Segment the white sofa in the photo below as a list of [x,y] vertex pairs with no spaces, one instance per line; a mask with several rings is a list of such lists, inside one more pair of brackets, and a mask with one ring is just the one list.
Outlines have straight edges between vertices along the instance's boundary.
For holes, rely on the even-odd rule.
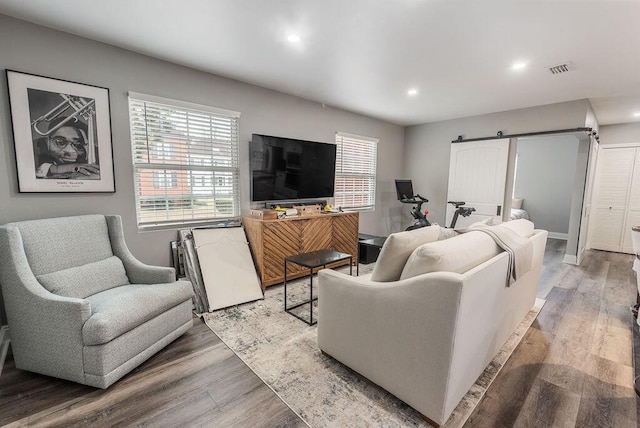
[[[534,304],[547,237],[547,231],[533,229],[533,223],[527,220],[515,220],[496,227],[508,227],[532,242],[533,252],[530,270],[509,286],[506,281],[509,255],[500,249],[489,235],[479,231],[470,232],[448,239],[424,244],[414,239],[415,250],[403,248],[393,234],[381,252],[378,264],[385,265],[383,273],[376,267],[371,275],[353,277],[328,269],[319,272],[319,304],[318,343],[321,350],[390,392],[439,425],[447,421],[453,410]],[[405,264],[399,277],[387,277],[385,282],[377,280],[397,268],[394,264]],[[391,247],[397,248],[396,253],[411,254],[391,260]],[[422,232],[427,241],[437,240],[437,233]]]

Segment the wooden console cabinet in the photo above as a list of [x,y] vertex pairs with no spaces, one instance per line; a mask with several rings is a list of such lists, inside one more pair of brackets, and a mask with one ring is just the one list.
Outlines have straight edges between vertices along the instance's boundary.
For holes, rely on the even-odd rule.
[[[354,265],[358,261],[358,238],[359,212],[343,212],[279,219],[267,220],[251,217],[244,217],[243,222],[263,288],[283,282],[284,278],[284,258],[292,255],[324,249],[331,249],[353,255]],[[292,263],[288,265],[287,278],[297,278],[308,274],[308,271]]]

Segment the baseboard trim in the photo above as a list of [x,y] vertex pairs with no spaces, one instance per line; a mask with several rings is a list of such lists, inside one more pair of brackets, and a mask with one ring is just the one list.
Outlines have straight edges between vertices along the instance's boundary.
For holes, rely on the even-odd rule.
[[2,374],[4,363],[8,350],[10,342],[9,331],[9,327],[5,325],[5,326],[0,327],[0,375]]
[[577,256],[575,255],[571,255],[565,254],[563,261],[565,263],[574,265],[578,265],[577,260]]
[[558,239],[563,240],[568,240],[568,233],[562,233],[552,232],[548,232],[548,238]]

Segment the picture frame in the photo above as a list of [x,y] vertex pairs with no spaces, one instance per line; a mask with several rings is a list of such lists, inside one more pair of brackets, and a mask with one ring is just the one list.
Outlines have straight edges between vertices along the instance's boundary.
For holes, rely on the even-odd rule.
[[6,74],[12,123],[19,192],[23,193],[36,192],[59,193],[82,192],[115,192],[115,184],[109,96],[109,89],[100,87],[6,69]]

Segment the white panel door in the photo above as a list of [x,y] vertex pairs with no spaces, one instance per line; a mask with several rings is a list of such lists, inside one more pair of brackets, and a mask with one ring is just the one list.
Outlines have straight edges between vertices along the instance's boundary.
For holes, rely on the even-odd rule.
[[596,207],[592,216],[594,222],[594,226],[591,233],[592,238],[592,248],[609,251],[619,252],[621,245],[621,237],[622,225],[624,221],[625,212],[624,208],[602,207]]
[[[500,139],[474,142],[458,143],[452,143],[451,148],[448,190],[448,201],[466,201],[466,206],[476,208],[474,214],[465,218],[459,217],[455,228],[466,227],[472,223],[490,218],[501,221],[504,205],[509,147],[509,139]],[[446,219],[446,226],[450,225],[455,209],[451,204],[447,204]]]
[[632,177],[636,148],[632,147],[624,148],[603,148],[599,151],[596,178],[596,193],[592,207],[594,213],[590,227],[591,239],[591,248],[618,252],[622,251],[623,239],[623,232]]

